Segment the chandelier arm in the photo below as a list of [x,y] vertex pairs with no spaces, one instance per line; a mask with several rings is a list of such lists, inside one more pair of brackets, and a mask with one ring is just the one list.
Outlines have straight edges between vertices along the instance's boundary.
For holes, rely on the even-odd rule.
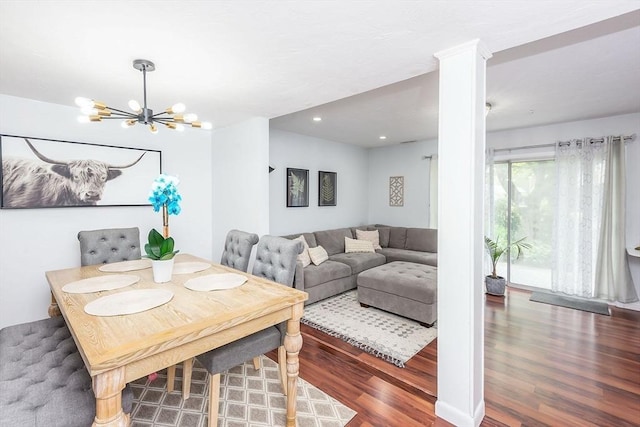
[[137,121],[137,116],[115,116],[111,115],[113,116],[103,116],[102,115],[101,120],[112,119],[116,120],[131,119],[136,119]]
[[124,115],[130,118],[137,118],[138,116],[138,114],[136,114],[126,111],[118,109],[117,109],[107,106],[106,108],[111,111],[120,114]]
[[165,124],[168,123],[175,123],[175,119],[174,121],[173,118],[165,117],[154,117],[154,121]]

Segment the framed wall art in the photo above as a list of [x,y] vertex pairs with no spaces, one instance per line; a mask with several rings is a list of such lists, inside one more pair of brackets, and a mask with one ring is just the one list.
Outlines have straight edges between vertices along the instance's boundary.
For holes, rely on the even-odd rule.
[[404,176],[391,176],[389,182],[389,205],[393,207],[402,207],[404,203]]
[[337,173],[333,172],[319,171],[318,182],[318,206],[337,206]]
[[287,197],[287,207],[309,207],[309,196],[308,169],[303,169],[287,168],[287,181],[286,185]]
[[152,181],[161,173],[161,151],[124,147],[10,135],[0,135],[1,184],[2,194],[0,205],[3,209],[114,206],[149,206],[148,195]]

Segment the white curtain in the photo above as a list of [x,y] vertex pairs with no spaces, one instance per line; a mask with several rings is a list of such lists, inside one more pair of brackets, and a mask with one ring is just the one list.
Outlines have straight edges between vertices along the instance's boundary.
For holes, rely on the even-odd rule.
[[435,154],[431,156],[430,163],[430,191],[429,195],[430,201],[430,214],[429,216],[430,228],[437,229],[438,227],[438,158]]
[[626,180],[625,147],[623,136],[616,140],[612,137],[608,137],[606,143],[608,147],[605,164],[602,219],[601,223],[595,282],[595,297],[625,303],[639,301],[633,283],[626,254],[625,233],[625,220]]
[[552,271],[552,290],[575,296],[630,302],[638,300],[631,279],[625,249],[625,190],[624,141],[617,142],[611,137],[602,142],[591,143],[590,139],[574,140],[567,144],[557,144],[556,151],[557,184],[556,201],[556,216],[553,239],[554,259]]
[[579,140],[574,140],[567,144],[556,144],[556,171],[557,175],[556,212],[553,240],[554,253],[552,271],[552,291],[588,298],[594,297],[594,286],[602,210],[606,144],[581,144]]

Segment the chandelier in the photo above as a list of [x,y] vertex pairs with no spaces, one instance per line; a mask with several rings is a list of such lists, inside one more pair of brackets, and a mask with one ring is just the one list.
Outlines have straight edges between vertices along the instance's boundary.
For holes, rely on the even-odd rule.
[[197,121],[197,115],[192,113],[185,114],[186,106],[182,103],[177,103],[161,112],[155,114],[147,105],[146,82],[146,73],[156,70],[154,63],[148,60],[138,59],[133,61],[133,68],[142,72],[143,76],[143,107],[137,100],[130,100],[128,106],[133,112],[125,111],[107,106],[105,103],[82,97],[77,97],[74,102],[80,107],[83,114],[77,118],[80,123],[99,122],[108,119],[118,119],[123,120],[121,124],[123,128],[128,128],[138,123],[148,125],[150,131],[154,134],[158,132],[157,124],[161,124],[170,129],[181,131],[187,126],[211,130],[213,125],[209,122],[203,122]]

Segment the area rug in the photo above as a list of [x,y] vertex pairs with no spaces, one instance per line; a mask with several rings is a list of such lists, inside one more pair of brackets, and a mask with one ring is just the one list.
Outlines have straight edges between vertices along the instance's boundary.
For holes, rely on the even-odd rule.
[[372,307],[366,308],[361,307],[357,300],[357,291],[353,290],[306,306],[301,322],[309,326],[341,339],[375,356],[401,367],[424,347],[436,338],[437,334],[436,327],[427,328],[412,320],[383,311]]
[[543,303],[575,309],[609,316],[610,314],[607,303],[587,300],[560,295],[544,292],[533,292],[530,298],[530,301]]
[[[221,375],[219,427],[263,427],[286,426],[286,398],[283,394],[276,363],[263,355],[261,370],[255,370],[251,362],[236,367]],[[131,383],[134,394],[134,403],[131,423],[131,427],[169,426],[192,427],[208,427],[208,402],[209,388],[206,370],[196,362],[193,369],[190,398],[183,401],[181,391],[181,364],[177,368],[175,387],[176,391],[167,394],[166,385],[166,370],[159,372],[157,378],[151,381],[146,377]],[[357,413],[326,394],[299,377],[297,392],[297,427],[342,427]]]

